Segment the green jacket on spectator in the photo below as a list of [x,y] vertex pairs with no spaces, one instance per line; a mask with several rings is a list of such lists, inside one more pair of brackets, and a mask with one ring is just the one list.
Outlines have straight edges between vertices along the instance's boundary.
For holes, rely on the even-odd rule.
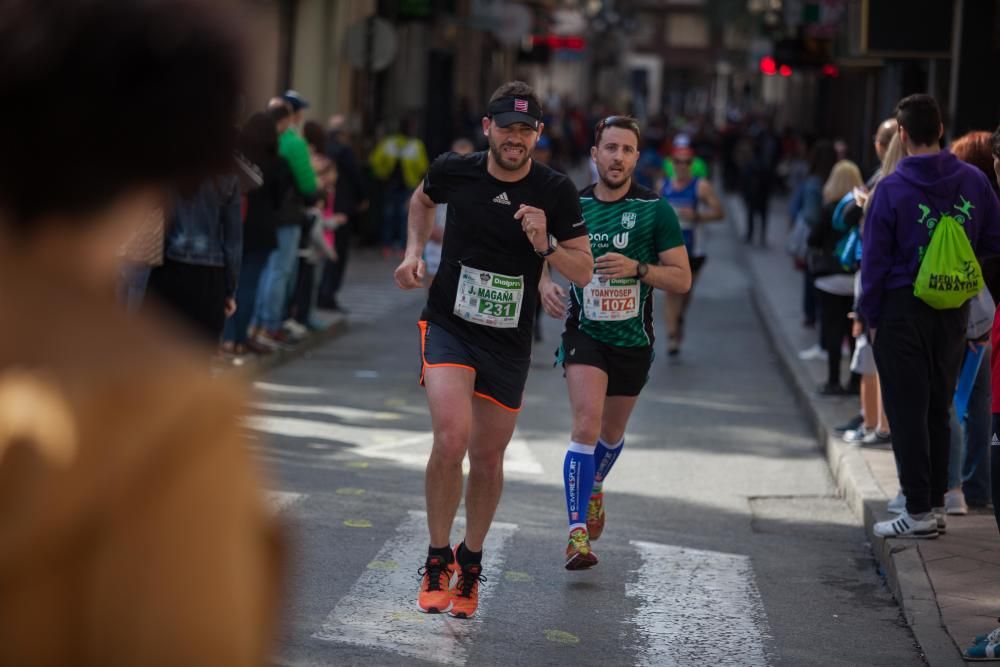
[[315,196],[318,187],[315,173],[312,166],[308,147],[305,141],[293,128],[289,127],[280,135],[278,151],[280,156],[286,160],[293,174],[295,183],[300,194],[307,199]]

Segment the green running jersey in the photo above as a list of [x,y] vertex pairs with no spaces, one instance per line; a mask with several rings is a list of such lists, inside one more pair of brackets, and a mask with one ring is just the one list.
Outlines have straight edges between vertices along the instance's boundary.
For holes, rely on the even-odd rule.
[[[684,245],[683,237],[676,214],[670,204],[654,192],[633,182],[626,196],[614,202],[606,202],[596,199],[593,184],[580,192],[580,200],[595,260],[606,253],[615,252],[648,264],[658,264],[658,253]],[[570,289],[571,301],[566,327],[575,327],[592,338],[606,344],[622,347],[645,347],[653,344],[652,287],[634,278],[602,280],[595,274],[594,279],[584,290],[574,285]]]

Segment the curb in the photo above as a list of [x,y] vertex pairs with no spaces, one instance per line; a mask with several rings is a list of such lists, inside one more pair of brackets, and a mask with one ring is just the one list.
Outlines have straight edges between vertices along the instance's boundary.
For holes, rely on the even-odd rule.
[[960,651],[944,627],[933,587],[927,574],[916,542],[891,541],[874,536],[872,530],[875,522],[888,516],[883,508],[887,500],[860,451],[833,435],[830,428],[822,419],[812,399],[812,383],[805,368],[793,357],[794,347],[777,325],[778,317],[762,294],[758,277],[751,263],[742,256],[742,262],[750,279],[753,305],[780,366],[794,391],[797,401],[803,409],[817,436],[817,442],[823,445],[830,470],[838,490],[856,516],[861,520],[875,557],[885,575],[888,584],[929,665],[936,666],[965,666]]
[[240,366],[226,365],[222,371],[241,374],[251,379],[306,355],[309,352],[344,333],[348,328],[348,318],[343,315],[337,315],[326,328],[312,333],[292,348],[287,350],[278,350],[268,355],[252,357]]

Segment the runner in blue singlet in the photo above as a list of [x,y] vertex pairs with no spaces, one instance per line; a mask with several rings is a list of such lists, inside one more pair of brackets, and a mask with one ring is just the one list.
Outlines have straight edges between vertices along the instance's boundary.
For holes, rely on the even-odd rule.
[[[693,280],[697,279],[698,272],[704,263],[706,256],[699,243],[699,224],[722,220],[724,216],[722,206],[710,182],[706,179],[693,177],[691,168],[695,153],[688,147],[674,145],[670,159],[673,166],[674,176],[661,184],[659,192],[674,208],[678,216],[689,256]],[[665,311],[668,334],[668,355],[674,357],[679,354],[684,332],[684,317],[693,293],[693,289],[685,294],[667,294]]]

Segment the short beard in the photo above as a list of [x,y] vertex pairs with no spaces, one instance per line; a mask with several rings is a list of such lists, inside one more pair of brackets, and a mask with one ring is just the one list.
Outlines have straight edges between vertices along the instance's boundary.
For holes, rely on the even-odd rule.
[[504,159],[502,155],[501,147],[496,144],[492,136],[488,136],[489,148],[496,164],[501,168],[508,171],[516,171],[522,168],[532,157],[534,151],[526,146],[523,158],[519,161],[515,162],[511,162]]
[[604,174],[598,173],[599,178],[603,184],[611,190],[615,190],[620,188],[627,184],[634,174],[634,169],[626,173],[627,172],[623,172],[623,176],[620,182],[616,184],[610,181],[610,179]]

